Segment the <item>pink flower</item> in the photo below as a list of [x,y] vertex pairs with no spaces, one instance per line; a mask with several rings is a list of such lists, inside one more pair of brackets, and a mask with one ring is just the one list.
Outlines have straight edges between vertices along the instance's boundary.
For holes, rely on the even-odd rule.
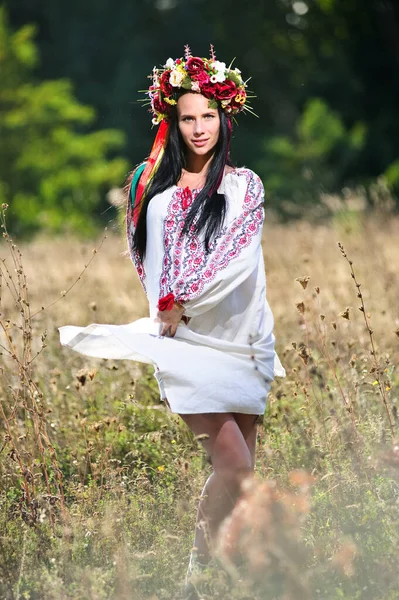
[[204,85],[209,83],[209,75],[203,70],[202,70],[190,76],[194,81],[198,82],[201,87]]

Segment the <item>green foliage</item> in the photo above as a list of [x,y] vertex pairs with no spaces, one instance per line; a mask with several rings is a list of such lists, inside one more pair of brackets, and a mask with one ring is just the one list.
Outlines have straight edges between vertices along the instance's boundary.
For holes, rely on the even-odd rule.
[[[339,175],[353,158],[362,151],[366,134],[366,126],[357,122],[350,131],[345,128],[342,120],[322,99],[314,98],[307,102],[303,114],[298,118],[295,137],[281,136],[272,137],[264,143],[264,151],[257,164],[257,168],[264,181],[266,188],[271,195],[271,203],[281,208],[281,200],[289,200],[296,204],[304,204],[317,200],[322,192],[339,186]],[[330,162],[335,157],[339,157],[339,166],[333,169]]]
[[[99,126],[124,131],[130,166],[141,162],[151,147],[153,136],[149,115],[136,100],[152,67],[167,58],[181,55],[185,43],[189,42],[194,53],[200,56],[208,53],[208,40],[214,42],[218,59],[227,61],[234,57],[245,78],[250,78],[249,89],[257,96],[250,101],[259,120],[243,114],[238,121],[240,126],[235,129],[232,156],[234,161],[261,170],[266,179],[266,193],[274,197],[276,210],[285,206],[281,199],[297,204],[319,202],[320,191],[334,194],[349,186],[366,185],[386,172],[390,187],[397,191],[395,164],[399,154],[399,126],[396,116],[399,97],[395,40],[398,36],[399,5],[392,0],[367,3],[359,14],[357,1],[320,0],[300,3],[284,1],[252,3],[250,7],[236,0],[202,0],[184,4],[175,0],[165,0],[140,4],[123,0],[117,12],[110,0],[87,0],[84,11],[79,0],[54,0],[50,3],[34,2],[27,6],[25,0],[9,0],[7,4],[12,24],[16,30],[12,53],[8,50],[8,67],[2,62],[1,68],[15,81],[17,73],[22,73],[24,83],[28,82],[35,65],[39,81],[72,80],[80,101],[95,107],[97,117],[82,122],[83,105],[79,104],[79,117],[69,127],[77,133],[96,130]],[[15,198],[15,184],[23,185],[18,203],[18,218],[33,219],[38,227],[50,220],[58,230],[66,225],[52,208],[44,217],[39,204],[41,171],[34,178],[27,168],[21,173],[14,168],[13,189],[9,190],[10,164],[4,164],[1,155],[0,200]],[[71,228],[89,222],[75,206],[87,203],[87,214],[97,213],[108,186],[121,183],[127,170],[117,163],[107,184],[83,185],[81,192],[66,181],[55,181],[53,196],[66,207]],[[318,99],[328,107],[328,132],[332,133],[331,143],[323,132],[323,121],[314,108],[308,124],[309,100],[314,103]],[[19,154],[26,140],[43,135],[47,141],[41,147],[47,149],[48,128],[32,133],[25,131],[18,136],[13,162]],[[37,61],[38,51],[32,41],[34,29],[25,22],[34,22],[40,32],[38,40],[41,62]],[[316,140],[300,130],[302,125],[319,131]],[[111,146],[109,158],[115,158],[119,148]],[[81,158],[81,171],[87,172],[88,164]],[[21,205],[26,205],[27,216],[21,214]],[[310,151],[303,144],[312,143]],[[318,118],[318,127],[311,121]]]
[[392,188],[399,188],[399,159],[395,161],[387,168],[387,169],[384,174],[384,176],[388,185]]
[[43,229],[56,232],[68,230],[87,232],[93,229],[93,217],[98,211],[105,193],[110,186],[121,184],[127,169],[126,160],[116,155],[125,144],[125,135],[120,131],[112,129],[89,132],[88,128],[95,122],[95,112],[91,107],[80,104],[74,96],[72,83],[65,79],[38,82],[33,78],[32,70],[38,62],[38,53],[34,43],[35,27],[25,26],[14,33],[9,30],[5,8],[0,6],[0,66],[2,74],[2,82],[0,90],[0,135],[2,142],[0,149],[0,201],[10,204],[9,221],[10,229],[24,233]]

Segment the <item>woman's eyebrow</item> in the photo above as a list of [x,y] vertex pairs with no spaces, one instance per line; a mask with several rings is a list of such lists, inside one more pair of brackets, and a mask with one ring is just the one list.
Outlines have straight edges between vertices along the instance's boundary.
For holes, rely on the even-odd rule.
[[[211,114],[211,115],[215,115],[216,113],[216,111],[215,111],[210,110],[203,113],[199,116],[205,116]],[[195,118],[194,115],[193,115],[186,113],[182,113],[180,116],[180,118],[184,118],[188,117]]]

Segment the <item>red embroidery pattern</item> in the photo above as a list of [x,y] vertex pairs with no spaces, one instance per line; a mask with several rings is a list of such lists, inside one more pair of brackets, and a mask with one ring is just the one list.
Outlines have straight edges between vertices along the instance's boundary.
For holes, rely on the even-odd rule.
[[181,232],[184,222],[183,197],[185,190],[177,189],[168,205],[167,214],[164,224],[164,253],[162,273],[160,279],[160,298],[173,290],[177,301],[182,304],[199,296],[206,285],[214,279],[218,273],[229,265],[230,261],[237,257],[243,249],[250,245],[253,238],[261,229],[263,222],[263,187],[259,178],[251,170],[243,169],[238,171],[236,175],[246,177],[247,187],[243,202],[241,214],[222,230],[213,241],[208,253],[205,252],[203,241],[194,233],[192,228],[190,234],[182,236]]
[[146,289],[145,280],[146,276],[143,264],[137,251],[133,250],[133,237],[134,233],[133,210],[130,194],[127,202],[126,223],[126,231],[128,243],[129,252],[143,288],[146,293]]

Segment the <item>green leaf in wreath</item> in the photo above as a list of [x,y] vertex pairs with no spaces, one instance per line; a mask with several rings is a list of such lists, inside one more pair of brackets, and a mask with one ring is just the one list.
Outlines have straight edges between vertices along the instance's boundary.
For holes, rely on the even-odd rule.
[[242,81],[241,76],[237,73],[233,71],[229,71],[226,78],[234,82],[237,86],[242,85]]
[[181,86],[182,88],[187,90],[191,90],[192,86],[192,84],[191,80],[189,76],[186,76],[183,80]]
[[210,99],[208,103],[208,107],[213,109],[217,109],[218,107],[218,102],[214,99]]

